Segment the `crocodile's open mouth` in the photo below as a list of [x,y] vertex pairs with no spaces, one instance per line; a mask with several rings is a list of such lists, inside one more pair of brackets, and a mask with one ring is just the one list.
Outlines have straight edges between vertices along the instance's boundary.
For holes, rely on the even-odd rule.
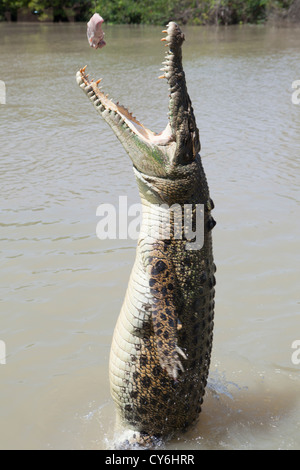
[[[76,74],[77,82],[93,103],[103,115],[104,118],[106,113],[110,113],[112,118],[117,124],[126,126],[135,134],[145,142],[149,144],[161,145],[163,146],[175,140],[175,137],[172,133],[170,123],[168,123],[165,129],[160,133],[156,133],[147,128],[132,115],[128,110],[128,109],[118,103],[115,103],[104,93],[99,85],[102,79],[95,81],[93,79],[89,80],[89,75],[86,74],[87,65]],[[168,81],[168,74],[169,70],[165,62],[166,68],[161,69],[165,73],[158,78],[166,78]],[[167,46],[170,46],[168,35],[167,37],[162,38],[162,41],[167,41]],[[168,34],[168,29],[162,32]]]
[[[112,101],[99,85],[102,79],[95,81],[90,79],[86,72],[86,66],[78,71],[76,77],[77,83],[87,95],[96,108],[113,130],[129,154],[135,166],[142,171],[146,171],[150,174],[163,175],[177,165],[185,165],[192,162],[200,149],[199,133],[196,124],[191,102],[187,91],[184,72],[182,66],[182,44],[185,37],[176,23],[170,22],[165,30],[166,36],[162,38],[168,48],[163,63],[163,75],[159,77],[167,79],[169,90],[169,102],[168,123],[165,129],[160,133],[153,132],[136,119],[124,106]],[[141,158],[141,149],[144,156]]]
[[125,126],[147,143],[159,145],[166,145],[173,139],[169,123],[163,132],[157,134],[148,129],[141,123],[123,106],[110,100],[106,94],[98,86],[102,79],[95,82],[93,79],[89,81],[89,77],[86,73],[86,66],[77,73],[77,81],[80,86],[85,92],[94,104],[103,115],[104,118],[106,113],[110,113],[112,118],[116,124]]

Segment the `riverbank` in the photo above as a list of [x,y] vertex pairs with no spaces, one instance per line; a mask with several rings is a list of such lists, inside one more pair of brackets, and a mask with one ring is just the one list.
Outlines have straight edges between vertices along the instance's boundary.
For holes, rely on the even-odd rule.
[[[96,0],[96,9],[104,17],[107,24],[166,24],[169,20],[174,19],[180,24],[199,25],[219,25],[242,24],[246,23],[259,24],[270,22],[277,22],[300,23],[300,0],[250,0],[246,1],[236,0],[207,0],[203,1],[177,0],[166,2],[162,0],[124,0],[121,7],[118,1],[105,2],[101,0]],[[90,2],[56,2],[56,7],[47,8],[47,2],[43,1],[30,2],[26,0],[22,2],[6,2],[6,6],[0,1],[0,20],[6,21],[33,22],[72,22],[87,21],[95,11]],[[33,9],[32,4],[36,5]]]

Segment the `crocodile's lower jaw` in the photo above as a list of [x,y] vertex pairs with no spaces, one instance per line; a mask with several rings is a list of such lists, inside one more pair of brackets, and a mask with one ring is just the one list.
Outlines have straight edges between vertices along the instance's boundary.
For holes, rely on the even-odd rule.
[[85,73],[86,67],[77,72],[76,79],[78,84],[87,95],[103,118],[109,117],[117,126],[123,126],[125,130],[132,132],[145,142],[149,144],[166,145],[172,141],[174,141],[169,122],[165,129],[161,133],[157,134],[148,129],[142,124],[123,106],[118,103],[114,103],[111,99],[109,99],[107,94],[104,94],[98,86],[101,81],[90,81],[88,77]]

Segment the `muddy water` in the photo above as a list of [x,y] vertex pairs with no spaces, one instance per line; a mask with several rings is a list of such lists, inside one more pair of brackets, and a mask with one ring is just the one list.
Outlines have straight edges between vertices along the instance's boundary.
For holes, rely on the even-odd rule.
[[[118,208],[119,196],[128,195],[128,205],[140,201],[129,159],[107,125],[101,120],[75,83],[75,71],[87,63],[95,78],[104,77],[103,85],[113,98],[128,106],[139,119],[156,132],[165,127],[167,116],[167,86],[157,78],[164,51],[159,28],[105,27],[107,47],[98,52],[88,47],[84,25],[0,25],[0,79],[6,83],[6,104],[0,105],[1,255],[0,288],[0,345],[5,346],[5,364],[0,364],[0,449],[107,449],[114,445],[114,408],[109,392],[108,363],[111,338],[134,258],[136,241],[129,239],[99,240],[96,236],[97,206],[110,202]],[[300,79],[300,29],[263,27],[236,27],[215,29],[185,28],[184,64],[188,85],[201,135],[203,160],[215,205],[214,251],[218,270],[214,345],[210,377],[201,417],[196,426],[183,435],[167,444],[166,449],[295,449],[300,447],[300,364],[292,343],[300,338],[299,313],[300,216],[299,205],[300,105],[292,102],[293,82]]]

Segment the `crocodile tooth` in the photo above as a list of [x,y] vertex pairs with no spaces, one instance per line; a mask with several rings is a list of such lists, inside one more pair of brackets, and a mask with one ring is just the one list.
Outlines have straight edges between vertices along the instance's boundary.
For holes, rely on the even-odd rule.
[[80,72],[77,72],[76,76],[76,80],[79,86],[80,86],[84,83]]

